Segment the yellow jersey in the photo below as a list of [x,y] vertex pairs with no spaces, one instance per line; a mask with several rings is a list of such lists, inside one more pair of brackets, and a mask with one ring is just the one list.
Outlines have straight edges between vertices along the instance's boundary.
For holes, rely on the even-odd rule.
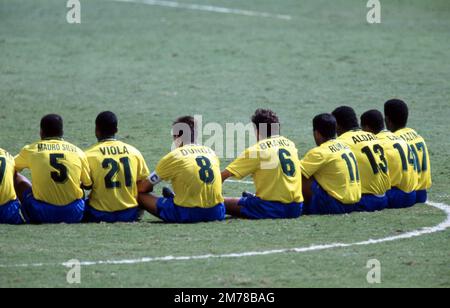
[[426,190],[431,188],[432,184],[431,166],[430,157],[427,145],[424,139],[414,130],[410,128],[405,128],[395,132],[395,135],[399,136],[409,144],[416,158],[418,175],[418,185],[416,190]]
[[408,143],[391,132],[387,131],[383,131],[377,135],[377,136],[386,152],[386,156],[389,166],[389,172],[392,186],[408,193],[415,191],[418,184],[418,176],[415,157]]
[[297,147],[291,140],[281,136],[273,136],[273,137],[260,141],[255,145],[249,148],[225,169],[238,179],[241,179],[251,175],[255,185],[257,198],[258,197],[266,201],[279,202],[285,204],[296,203],[300,203],[304,201],[302,190],[302,177],[299,168],[300,164]]
[[309,151],[300,163],[301,165],[302,174],[309,180],[312,176],[326,192],[335,199],[344,204],[357,204],[361,199],[362,191],[359,171],[357,162],[354,154],[347,145],[337,140],[331,140]]
[[27,168],[31,170],[32,182],[32,189],[34,198],[43,202],[58,206],[64,206],[84,197],[84,193],[81,188],[81,184],[87,187],[92,185],[88,163],[85,153],[77,147],[61,139],[54,138],[39,141],[24,147],[15,159],[15,168],[19,172]]
[[17,199],[17,198],[14,186],[14,180],[15,166],[14,157],[4,150],[0,148],[0,206],[4,205],[9,202]]
[[179,206],[190,208],[212,208],[224,202],[222,191],[222,185],[220,165],[220,161],[217,155],[211,148],[204,146],[191,144],[176,149],[167,155],[158,163],[154,174],[152,174],[152,178],[171,182],[175,193],[174,203]]
[[359,169],[362,188],[362,194],[369,194],[379,196],[385,195],[387,191],[391,189],[391,182],[390,180],[388,164],[385,151],[380,142],[374,134],[361,131],[363,130],[353,130],[342,135],[337,139],[348,145],[356,157]]
[[138,205],[137,197],[138,195],[137,182],[147,179],[150,173],[146,163],[141,153],[132,146],[117,140],[109,139],[100,142],[87,150],[86,154],[91,172],[91,176],[93,183],[92,190],[89,199],[89,205],[98,211],[109,212],[121,211],[137,207]]

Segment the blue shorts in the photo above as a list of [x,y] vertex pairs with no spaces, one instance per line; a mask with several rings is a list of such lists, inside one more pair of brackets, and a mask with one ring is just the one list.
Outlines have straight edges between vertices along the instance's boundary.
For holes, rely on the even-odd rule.
[[416,193],[415,191],[411,192],[412,193],[407,193],[397,188],[392,188],[391,190],[387,192],[387,196],[389,201],[389,208],[391,209],[395,209],[408,208],[414,206],[416,203],[417,198]]
[[138,222],[140,215],[140,211],[138,207],[128,209],[120,211],[112,212],[106,212],[97,210],[90,206],[88,200],[86,200],[86,205],[84,215],[83,222],[90,223],[102,223],[100,222],[113,223],[122,222],[127,223]]
[[303,207],[303,203],[297,203],[285,204],[278,202],[265,201],[257,197],[245,197],[240,199],[238,205],[241,206],[241,214],[245,217],[249,219],[291,219],[298,218],[302,215]]
[[427,202],[428,198],[427,190],[420,190],[415,192],[417,197],[416,202],[418,204],[423,203],[423,204]]
[[346,214],[356,211],[356,205],[346,205],[331,197],[315,180],[312,185],[313,196],[310,204],[305,203],[304,208],[304,215],[331,215]]
[[85,204],[84,200],[80,199],[73,202],[65,206],[57,206],[53,205],[40,201],[36,200],[33,195],[31,189],[24,193],[24,199],[23,208],[26,215],[32,223],[65,223],[69,224],[78,223],[82,221],[84,213],[85,208]]
[[0,224],[8,224],[17,225],[26,223],[26,221],[23,215],[22,215],[20,202],[16,200],[14,200],[0,206]]
[[381,211],[389,207],[389,201],[387,196],[380,197],[373,195],[363,195],[361,200],[356,206],[356,211],[363,212],[370,212]]
[[210,208],[189,208],[176,205],[173,198],[159,198],[157,202],[158,216],[164,221],[170,223],[195,223],[204,222],[221,221],[225,220],[225,216],[226,212],[224,204],[219,204],[214,207]]

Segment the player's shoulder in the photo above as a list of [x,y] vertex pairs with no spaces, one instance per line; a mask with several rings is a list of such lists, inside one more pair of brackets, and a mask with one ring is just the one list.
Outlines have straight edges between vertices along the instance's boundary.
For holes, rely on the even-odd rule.
[[96,154],[99,148],[100,143],[95,143],[97,144],[94,144],[85,149],[85,151],[84,151],[87,156],[91,156]]
[[27,144],[22,147],[21,152],[32,152],[38,149],[38,147],[42,144],[43,140],[38,140]]
[[139,150],[134,146],[125,142],[118,140],[117,140],[115,144],[120,147],[122,147],[124,151],[127,151],[129,155],[140,156],[142,156],[142,154],[140,150]]
[[62,148],[66,151],[71,152],[83,157],[85,157],[85,153],[81,148],[74,144],[66,140],[61,140],[61,145],[62,143],[64,147]]
[[417,141],[415,140],[424,141],[424,138],[414,129],[407,127],[397,131],[395,134],[400,137],[404,140],[408,142]]
[[4,157],[8,159],[13,159],[13,157],[9,152],[2,148],[0,148],[0,156]]

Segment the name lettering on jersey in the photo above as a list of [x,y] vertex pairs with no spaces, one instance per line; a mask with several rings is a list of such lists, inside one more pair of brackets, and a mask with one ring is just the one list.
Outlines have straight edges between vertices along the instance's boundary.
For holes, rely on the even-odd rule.
[[334,144],[329,146],[329,148],[332,153],[336,153],[344,150],[348,150],[349,148],[348,146],[340,143],[336,143]]
[[398,141],[402,140],[403,142],[403,139],[397,136],[393,135],[387,135],[386,138],[392,141]]
[[401,138],[407,142],[410,142],[415,140],[419,138],[419,135],[417,133],[413,132],[408,132],[406,133],[401,135]]
[[199,147],[197,148],[184,148],[180,150],[182,156],[196,155],[199,154],[210,154],[215,155],[213,150],[209,148],[205,147]]
[[273,148],[284,147],[291,147],[291,143],[286,139],[275,139],[273,140],[268,140],[264,142],[259,145],[261,150],[265,150]]
[[53,151],[58,151],[73,152],[75,153],[79,150],[75,146],[67,144],[54,144],[42,143],[38,143],[37,148],[38,148],[38,152]]
[[130,154],[128,149],[125,145],[121,147],[119,146],[113,146],[101,147],[99,148],[101,153],[105,156],[108,155],[108,156],[115,155],[121,155]]
[[352,137],[354,144],[356,144],[364,142],[373,141],[377,140],[377,139],[374,135],[370,134],[360,134],[362,135],[357,135]]

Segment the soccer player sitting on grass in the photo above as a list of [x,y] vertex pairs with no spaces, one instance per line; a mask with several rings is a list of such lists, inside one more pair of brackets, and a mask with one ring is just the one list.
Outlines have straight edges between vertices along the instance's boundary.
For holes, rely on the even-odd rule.
[[406,141],[410,146],[416,159],[417,170],[419,175],[418,184],[416,191],[416,197],[417,195],[416,203],[427,203],[427,190],[431,188],[432,182],[430,158],[427,145],[423,137],[418,134],[415,130],[406,127],[407,125],[409,114],[409,110],[406,103],[396,98],[385,103],[385,115],[387,127],[392,132]]
[[252,175],[256,189],[256,196],[245,192],[242,198],[226,198],[225,202],[228,214],[237,217],[252,219],[282,219],[297,218],[301,216],[303,206],[302,181],[298,151],[294,142],[280,135],[280,123],[277,115],[272,110],[258,109],[252,117],[252,121],[255,127],[258,143],[248,149],[222,172],[223,182],[232,177],[240,179]]
[[16,170],[19,172],[27,168],[31,170],[32,184],[22,176],[17,183],[17,191],[25,213],[33,223],[77,223],[82,220],[85,207],[84,194],[81,185],[88,187],[92,185],[88,163],[84,152],[77,147],[63,140],[63,119],[58,115],[48,115],[41,119],[41,140],[23,148],[20,153],[15,159]]
[[391,189],[391,184],[389,174],[388,164],[385,151],[381,143],[374,134],[361,131],[355,111],[350,107],[344,106],[336,109],[333,113],[337,121],[337,131],[339,136],[338,140],[348,145],[356,157],[359,169],[363,195],[361,200],[357,206],[357,211],[366,211],[370,212],[383,210],[388,207],[388,199],[386,195],[387,191]]
[[[142,182],[139,186],[139,205],[150,213],[169,223],[191,223],[217,221],[225,220],[225,208],[223,201],[219,158],[211,148],[196,144],[197,136],[197,124],[192,116],[178,118],[174,123],[172,128],[174,143],[177,148],[163,158],[157,165],[156,169],[147,180]],[[153,187],[162,181],[171,181],[175,193],[171,193],[170,189],[164,188],[162,198],[146,193],[153,192]]]
[[0,148],[0,224],[23,224],[25,220],[21,212],[21,206],[17,198],[14,186],[15,170],[15,166],[14,157],[4,150]]
[[380,141],[385,151],[385,155],[388,162],[392,188],[387,193],[389,201],[389,208],[405,208],[410,207],[416,204],[416,189],[418,182],[418,177],[415,157],[408,143],[398,136],[389,131],[385,130],[385,124],[383,114],[377,110],[372,110],[363,114],[361,118],[361,123],[363,130],[375,134]]
[[352,212],[356,210],[356,205],[361,199],[361,185],[358,167],[355,155],[346,144],[336,139],[336,120],[332,114],[322,114],[315,117],[313,121],[314,137],[317,147],[309,151],[300,163],[303,176],[303,191],[305,199],[304,210],[304,214],[309,215],[343,214]]
[[93,183],[92,191],[86,204],[86,208],[84,222],[136,222],[140,217],[140,211],[137,200],[138,194],[138,184],[142,181],[147,179],[150,174],[146,163],[141,153],[136,149],[130,145],[116,139],[116,135],[118,131],[118,120],[115,114],[111,112],[101,112],[96,119],[96,129],[95,131],[98,143],[86,151]]

